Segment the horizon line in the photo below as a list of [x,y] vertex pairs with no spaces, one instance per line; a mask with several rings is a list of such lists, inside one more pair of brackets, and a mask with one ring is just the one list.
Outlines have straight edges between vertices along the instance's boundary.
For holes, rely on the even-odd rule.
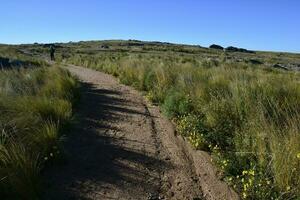
[[[35,43],[40,44],[51,44],[60,43],[65,44],[70,43],[89,42],[93,42],[112,41],[130,41],[130,40],[134,41],[147,42],[151,42],[168,43],[174,45],[196,46],[198,46],[202,48],[209,48],[209,46],[203,46],[199,44],[189,43],[185,43],[166,41],[154,40],[150,40],[130,39],[123,39],[117,38],[119,39],[114,38],[116,39],[95,39],[79,40],[71,41],[73,40],[67,41],[66,40],[51,42],[47,42],[43,41],[39,42],[17,43],[0,43],[0,45],[9,45],[13,46],[24,45],[34,45]],[[245,48],[245,49],[250,50],[257,52],[264,52],[279,53],[283,53],[300,54],[300,52],[296,51],[291,51],[271,50],[258,50]],[[239,48],[244,48],[244,47],[232,45],[230,45],[226,47],[222,45],[219,46],[221,46],[224,48],[231,47],[231,46]],[[218,45],[220,45],[216,43],[212,43],[211,45],[215,44]]]

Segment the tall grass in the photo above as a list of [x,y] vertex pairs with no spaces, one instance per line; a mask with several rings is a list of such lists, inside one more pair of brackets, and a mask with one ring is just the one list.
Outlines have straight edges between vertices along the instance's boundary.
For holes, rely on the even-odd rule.
[[37,67],[39,68],[0,71],[0,197],[6,199],[38,199],[41,189],[40,172],[47,163],[54,161],[58,158],[61,153],[61,135],[63,127],[70,121],[72,114],[72,106],[74,101],[78,95],[78,85],[75,79],[69,73],[62,69],[57,67]]
[[66,61],[107,72],[119,77],[122,82],[147,92],[147,97],[161,106],[165,114],[176,121],[179,132],[190,139],[191,143],[197,148],[211,151],[214,159],[224,174],[224,179],[238,191],[244,199],[294,199],[300,196],[300,77],[298,73],[274,70],[243,63],[238,64],[225,61],[219,62],[186,56],[145,54],[106,54],[102,53],[91,56],[86,54],[72,56]]

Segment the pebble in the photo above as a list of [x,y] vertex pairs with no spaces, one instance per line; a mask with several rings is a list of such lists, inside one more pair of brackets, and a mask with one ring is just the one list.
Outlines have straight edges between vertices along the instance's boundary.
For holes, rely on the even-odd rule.
[[162,200],[163,198],[159,196],[160,195],[155,193],[151,193],[149,194],[147,199],[150,200]]
[[168,156],[164,159],[167,161],[171,160],[172,159]]

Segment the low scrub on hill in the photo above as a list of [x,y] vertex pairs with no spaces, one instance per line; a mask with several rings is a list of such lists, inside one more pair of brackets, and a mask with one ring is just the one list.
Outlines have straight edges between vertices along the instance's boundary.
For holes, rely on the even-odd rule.
[[45,60],[39,59],[34,58],[31,54],[25,54],[19,47],[15,46],[6,46],[8,45],[1,46],[0,44],[0,69],[15,68],[13,69],[22,68],[33,68],[37,66],[46,66],[47,64]]
[[223,178],[238,191],[243,199],[294,199],[300,196],[300,79],[300,75],[295,72],[288,72],[260,67],[250,63],[240,63],[219,62],[212,60],[198,59],[181,56],[166,56],[143,54],[96,54],[92,56],[85,54],[70,56],[67,62],[92,68],[110,73],[118,77],[124,83],[146,92],[149,99],[160,105],[165,114],[176,122],[178,131],[188,138],[195,148],[207,150],[211,152],[215,162],[219,165],[223,173]]
[[6,70],[0,71],[0,195],[2,199],[37,199],[41,190],[40,172],[47,165],[57,161],[62,153],[61,144],[62,133],[67,125],[70,121],[72,114],[72,106],[74,101],[78,96],[78,83],[68,72],[58,67],[38,67],[30,69]]

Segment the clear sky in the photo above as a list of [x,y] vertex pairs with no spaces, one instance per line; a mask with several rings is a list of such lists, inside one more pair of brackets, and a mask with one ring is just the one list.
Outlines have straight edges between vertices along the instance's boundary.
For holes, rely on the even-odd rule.
[[86,40],[119,39],[131,39],[163,41],[179,43],[196,44],[204,46],[208,46],[213,43],[225,46],[231,45],[256,50],[267,50],[300,52],[300,0],[6,0],[1,2],[0,17],[0,43],[7,43],[11,44],[41,42],[64,42]]

